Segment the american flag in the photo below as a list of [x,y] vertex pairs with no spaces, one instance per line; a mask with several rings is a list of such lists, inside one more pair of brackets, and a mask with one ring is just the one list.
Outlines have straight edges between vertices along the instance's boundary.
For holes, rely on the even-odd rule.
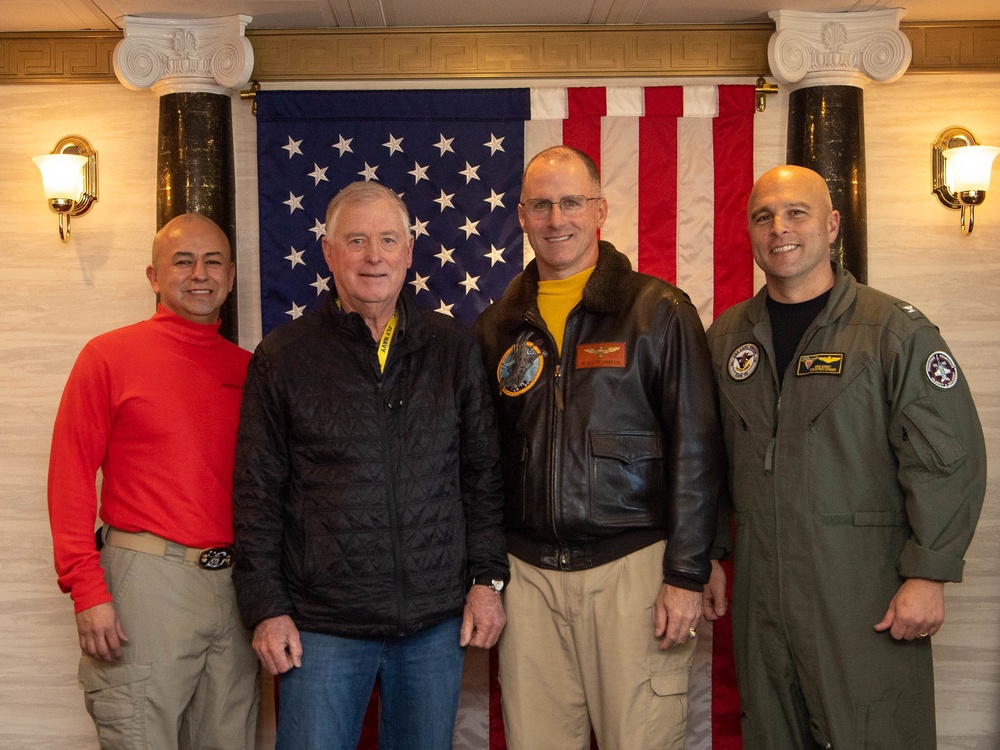
[[400,194],[409,208],[415,240],[413,262],[406,281],[419,304],[470,324],[522,268],[522,237],[516,211],[524,159],[522,130],[529,113],[529,98],[526,90],[447,91],[259,92],[257,96],[261,262],[262,327],[264,333],[312,309],[331,284],[319,241],[325,233],[325,210],[330,199],[344,186],[358,180],[376,180]]
[[[563,143],[586,151],[599,165],[610,214],[601,234],[632,260],[633,267],[675,283],[692,297],[706,327],[718,313],[752,294],[753,264],[746,232],[745,207],[753,180],[754,87],[698,85],[456,90],[262,92],[257,93],[261,295],[263,333],[313,309],[331,284],[320,246],[327,202],[340,188],[358,179],[377,180],[401,194],[409,209],[415,238],[413,263],[406,282],[417,303],[470,324],[533,256],[518,226],[516,211],[524,162],[543,148]],[[687,747],[696,750],[735,750],[740,747],[738,709],[727,618],[701,642],[713,644],[693,673]],[[455,747],[480,750],[504,748],[495,679],[466,672],[471,689],[464,689]],[[360,747],[375,746],[367,729]],[[486,660],[476,658],[475,669],[486,670]]]

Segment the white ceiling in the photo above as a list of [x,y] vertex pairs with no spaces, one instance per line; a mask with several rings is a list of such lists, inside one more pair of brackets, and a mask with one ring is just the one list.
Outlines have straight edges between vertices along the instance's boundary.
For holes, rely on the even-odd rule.
[[964,0],[955,3],[942,0],[694,0],[513,0],[0,0],[0,33],[22,31],[121,30],[123,15],[215,17],[241,13],[254,17],[249,29],[351,28],[540,25],[706,24],[768,22],[767,11],[775,9],[830,12],[880,10],[903,6],[907,9],[905,21],[1000,20],[1000,3],[995,0]]

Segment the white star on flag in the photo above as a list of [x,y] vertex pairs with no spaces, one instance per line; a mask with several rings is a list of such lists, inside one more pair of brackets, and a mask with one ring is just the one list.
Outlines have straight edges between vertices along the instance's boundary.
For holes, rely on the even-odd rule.
[[294,247],[290,247],[291,252],[290,255],[284,256],[284,259],[289,260],[293,269],[296,265],[300,264],[306,266],[305,261],[301,258],[305,250],[297,251]]
[[414,240],[418,240],[421,235],[430,236],[426,229],[428,222],[426,221],[422,221],[418,218],[414,217],[415,222],[410,228],[414,235]]
[[408,283],[414,286],[414,295],[418,294],[422,291],[429,291],[427,284],[428,276],[422,276],[418,273],[414,273],[414,279]]
[[415,162],[415,168],[407,173],[414,176],[414,183],[416,184],[423,180],[429,180],[427,173],[429,166],[422,166],[418,163]]
[[305,195],[295,196],[293,193],[289,192],[289,200],[283,202],[284,205],[288,205],[290,209],[289,214],[294,213],[295,209],[303,210],[302,201]]
[[485,254],[484,257],[489,258],[491,262],[491,268],[498,263],[506,263],[503,257],[504,248],[497,248],[491,244],[490,252]]
[[477,173],[480,166],[472,166],[467,161],[465,170],[460,170],[458,173],[466,177],[466,185],[474,179],[479,180],[480,179]]
[[353,138],[344,139],[343,135],[338,135],[339,141],[335,144],[331,144],[331,147],[339,150],[340,157],[343,157],[345,152],[352,153],[354,152],[350,145],[353,140]]
[[442,298],[440,305],[435,311],[436,312],[447,315],[451,317],[455,317],[454,316],[451,311],[454,306],[454,303],[450,304],[446,304]]
[[491,156],[495,154],[498,151],[504,151],[502,144],[504,137],[497,138],[491,131],[491,140],[483,144],[483,145],[491,149]]
[[314,163],[314,171],[308,174],[308,176],[313,177],[315,181],[315,184],[317,187],[320,181],[329,181],[326,176],[326,172],[329,167],[320,168],[319,165]]
[[317,241],[326,234],[326,227],[325,222],[321,222],[316,218],[314,227],[307,231],[313,232]]
[[401,145],[403,138],[396,138],[390,133],[388,142],[381,144],[389,149],[389,154],[390,158],[396,152],[404,153]]
[[446,249],[443,244],[439,253],[435,254],[434,257],[438,257],[440,259],[442,268],[447,263],[455,263],[452,257],[455,248]]
[[305,310],[305,305],[299,306],[293,300],[292,304],[292,308],[285,313],[290,316],[294,320],[302,316]]
[[309,285],[316,288],[316,294],[317,296],[324,291],[329,291],[328,283],[331,277],[323,277],[317,273],[316,280]]
[[464,281],[460,281],[458,284],[465,287],[465,294],[468,295],[470,291],[474,290],[479,291],[477,283],[479,279],[479,276],[473,277],[466,271],[466,277]]
[[466,240],[474,234],[479,235],[477,227],[479,223],[479,221],[472,222],[467,216],[465,225],[460,228],[466,233]]
[[455,208],[452,199],[455,194],[446,194],[444,190],[442,190],[439,198],[433,200],[440,205],[441,212],[443,212],[445,208]]
[[439,149],[441,157],[447,152],[455,153],[451,145],[455,138],[447,138],[442,134],[440,134],[440,140],[434,146]]
[[291,136],[288,136],[288,144],[281,148],[288,151],[289,156],[287,157],[290,159],[296,154],[302,155],[302,152],[299,148],[303,140],[294,141]]
[[505,194],[503,193],[497,194],[491,187],[491,196],[483,199],[483,201],[489,203],[491,207],[491,212],[499,207],[504,209],[505,205],[502,200]]
[[358,172],[357,174],[363,176],[366,182],[367,181],[377,180],[376,173],[377,168],[378,170],[378,165],[374,166],[370,166],[366,160],[364,169]]

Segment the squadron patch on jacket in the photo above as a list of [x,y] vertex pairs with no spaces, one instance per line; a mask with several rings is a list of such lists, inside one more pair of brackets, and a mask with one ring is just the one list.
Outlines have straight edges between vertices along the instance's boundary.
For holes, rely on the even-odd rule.
[[755,344],[748,342],[737,347],[732,354],[728,363],[728,372],[731,378],[736,381],[741,381],[749,377],[755,372],[760,360],[759,349]]
[[576,355],[576,368],[581,369],[606,367],[611,368],[624,368],[626,364],[626,342],[611,342],[607,343],[582,344],[577,346]]
[[930,382],[935,386],[941,389],[951,389],[958,381],[958,368],[952,357],[944,351],[935,351],[928,357],[925,367],[926,374]]
[[801,356],[798,361],[796,376],[800,376],[820,374],[841,376],[845,355],[841,353],[818,353],[816,354],[806,354]]
[[532,388],[538,380],[544,366],[544,356],[541,350],[534,342],[518,340],[514,345],[510,347],[500,360],[497,371],[497,376],[501,393],[510,396],[517,396],[522,395]]

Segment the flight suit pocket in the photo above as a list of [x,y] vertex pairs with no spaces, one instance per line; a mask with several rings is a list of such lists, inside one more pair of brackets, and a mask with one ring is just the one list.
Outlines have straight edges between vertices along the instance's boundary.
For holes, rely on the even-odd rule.
[[151,666],[147,664],[115,663],[104,663],[84,655],[81,659],[78,675],[80,684],[84,692],[86,709],[94,721],[102,747],[145,747],[145,715],[146,685],[151,675]]
[[899,416],[902,429],[901,443],[898,457],[902,467],[926,472],[928,479],[943,475],[951,474],[960,464],[966,454],[964,446],[953,434],[948,423],[930,399],[924,398],[908,404]]

